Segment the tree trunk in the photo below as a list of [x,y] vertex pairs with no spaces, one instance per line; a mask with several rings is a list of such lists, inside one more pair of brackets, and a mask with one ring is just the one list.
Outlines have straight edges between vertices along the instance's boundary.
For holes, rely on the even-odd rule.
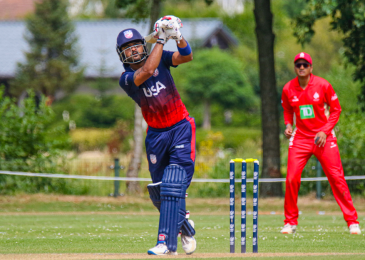
[[210,104],[208,100],[206,100],[204,101],[203,118],[203,129],[206,130],[210,130],[211,128],[211,119],[210,108]]
[[[127,177],[137,177],[141,166],[141,161],[143,146],[143,137],[142,122],[143,118],[142,116],[140,107],[135,103],[135,109],[134,132],[134,141],[133,156],[128,168]],[[152,32],[155,21],[159,18],[160,13],[162,5],[161,0],[153,0],[151,7],[150,18],[150,33]],[[131,182],[127,182],[127,193],[131,194],[135,193],[139,193],[141,189],[139,183],[135,181]],[[148,44],[147,47],[150,52],[151,50],[152,44]]]
[[[134,126],[134,131],[133,135],[134,141],[133,155],[130,163],[128,169],[126,176],[129,177],[138,177],[138,175],[141,165],[141,161],[143,145],[143,135],[142,122],[143,118],[142,115],[141,110],[137,103],[135,105],[135,110],[134,117],[135,115]],[[141,189],[138,181],[133,181],[129,182],[126,182],[127,188],[127,193],[132,194],[139,193]]]
[[[280,165],[280,151],[279,128],[278,101],[278,96],[276,88],[276,83],[274,61],[274,40],[275,36],[272,29],[272,24],[273,16],[270,7],[271,4],[270,0],[254,0],[255,5],[254,12],[256,23],[256,33],[258,48],[260,72],[261,111],[262,115],[263,164],[261,177],[266,178],[281,178]],[[263,197],[282,196],[282,183],[261,183],[260,188],[260,196]]]

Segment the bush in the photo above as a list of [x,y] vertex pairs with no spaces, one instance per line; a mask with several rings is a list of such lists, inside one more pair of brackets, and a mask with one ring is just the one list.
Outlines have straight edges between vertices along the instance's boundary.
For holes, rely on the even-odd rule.
[[[3,92],[0,87],[0,128],[0,166],[1,170],[44,172],[52,173],[61,170],[60,166],[65,157],[63,151],[69,147],[70,141],[63,127],[50,127],[54,116],[52,109],[45,104],[44,96],[37,104],[33,91],[28,91],[29,95],[19,107],[16,105],[15,101],[7,97],[3,96]],[[25,183],[23,177],[10,176],[0,175],[0,189],[1,193],[13,192],[20,189],[25,190],[40,191],[56,188],[52,184],[51,180],[43,178],[32,178],[29,182]]]
[[73,95],[53,104],[53,108],[57,116],[56,121],[63,121],[62,115],[63,111],[69,111],[70,119],[76,122],[76,127],[85,128],[109,128],[115,126],[118,120],[124,120],[132,126],[134,117],[134,101],[129,97],[125,95],[111,96],[102,96],[102,97],[90,95]]

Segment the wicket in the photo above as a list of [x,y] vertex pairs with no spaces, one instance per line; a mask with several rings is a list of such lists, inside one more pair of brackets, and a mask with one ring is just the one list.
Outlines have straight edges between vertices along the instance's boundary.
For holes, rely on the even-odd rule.
[[259,173],[259,161],[256,159],[243,159],[239,158],[235,159],[231,159],[230,162],[230,253],[235,253],[235,162],[242,162],[241,185],[241,253],[246,253],[246,187],[247,167],[247,163],[254,163],[253,193],[253,253],[258,253],[258,195]]

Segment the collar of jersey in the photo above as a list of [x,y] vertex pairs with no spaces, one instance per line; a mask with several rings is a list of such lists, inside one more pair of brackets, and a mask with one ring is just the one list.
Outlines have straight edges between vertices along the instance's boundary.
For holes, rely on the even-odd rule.
[[[294,87],[295,87],[303,91],[305,91],[300,87],[299,82],[298,76],[297,76],[294,81]],[[313,85],[314,76],[311,72],[310,76],[310,80],[307,87],[304,89],[306,90],[311,86]]]

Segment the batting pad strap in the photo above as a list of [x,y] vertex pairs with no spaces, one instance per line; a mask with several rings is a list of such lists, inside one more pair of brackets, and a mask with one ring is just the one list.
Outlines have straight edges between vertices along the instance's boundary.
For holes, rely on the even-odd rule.
[[190,236],[194,236],[195,234],[195,230],[188,221],[189,220],[185,218],[182,224],[181,228],[181,232],[183,235]]
[[161,204],[160,188],[161,182],[157,182],[159,183],[148,184],[147,187],[148,190],[150,195],[150,198],[155,207],[159,210],[160,210]]
[[147,186],[148,192],[149,190],[150,197],[152,201],[155,200],[159,200],[160,202],[160,190],[161,182],[157,182],[159,183],[148,184]]
[[187,190],[187,185],[179,184],[166,183],[162,183],[161,186],[161,197],[172,197],[185,198],[186,188]]
[[191,54],[192,50],[188,42],[185,40],[187,44],[187,46],[183,48],[180,48],[178,45],[177,47],[180,54],[180,55],[185,56],[187,56]]

